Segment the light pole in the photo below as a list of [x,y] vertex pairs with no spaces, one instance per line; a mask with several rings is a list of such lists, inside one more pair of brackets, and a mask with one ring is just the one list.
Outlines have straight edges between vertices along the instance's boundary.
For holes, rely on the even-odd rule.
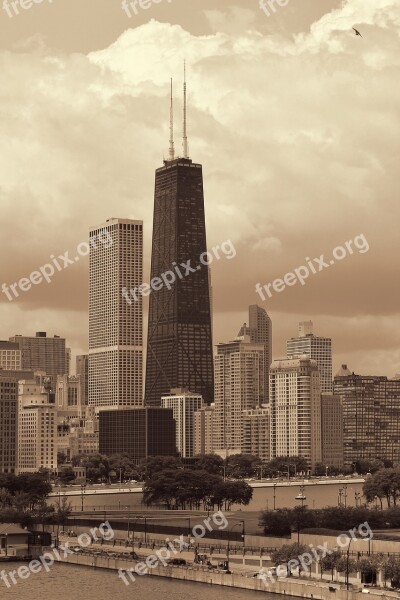
[[83,513],[84,507],[84,494],[85,492],[86,486],[85,484],[81,484],[81,510]]
[[[303,512],[304,506],[304,501],[306,500],[306,496],[304,494],[304,485],[303,483],[300,487],[300,491],[298,495],[294,498],[301,501],[301,509]],[[298,547],[300,544],[300,515],[298,515],[297,523],[298,527],[297,529]]]
[[275,512],[276,508],[276,489],[277,485],[275,482],[273,485],[273,509]]
[[230,535],[234,528],[238,526],[242,525],[242,532],[243,546],[244,548],[245,538],[245,523],[243,520],[236,523],[229,529],[228,534],[227,556],[227,571],[229,571],[229,563],[230,543]]
[[346,587],[348,591],[349,589],[349,564],[350,546],[353,539],[352,536],[349,541],[348,547],[347,549],[346,568]]

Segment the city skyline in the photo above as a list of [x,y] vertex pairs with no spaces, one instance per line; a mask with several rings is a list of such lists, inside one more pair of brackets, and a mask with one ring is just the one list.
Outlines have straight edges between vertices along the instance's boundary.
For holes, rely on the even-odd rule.
[[[284,345],[299,321],[313,319],[320,335],[334,338],[334,372],[345,362],[354,372],[393,376],[399,371],[399,316],[395,293],[386,293],[387,287],[396,290],[396,217],[398,210],[391,193],[395,182],[394,137],[388,134],[396,108],[396,96],[385,93],[392,87],[391,66],[395,64],[394,26],[396,19],[395,2],[386,1],[387,24],[383,30],[379,20],[380,2],[362,5],[352,0],[341,10],[338,2],[322,2],[317,9],[308,1],[303,11],[291,3],[272,19],[239,3],[221,3],[216,11],[208,2],[190,19],[180,1],[162,4],[132,20],[119,18],[102,38],[74,39],[74,52],[62,36],[56,43],[45,17],[39,26],[50,42],[32,38],[28,43],[30,72],[26,74],[24,90],[18,84],[21,68],[16,51],[6,56],[9,83],[4,100],[3,145],[11,135],[17,144],[4,150],[1,245],[3,282],[12,284],[47,262],[50,255],[61,255],[87,239],[87,227],[115,215],[144,221],[144,281],[149,275],[153,171],[168,150],[169,77],[179,82],[184,55],[180,50],[160,65],[158,58],[163,48],[185,48],[188,70],[191,149],[205,169],[207,225],[210,246],[232,238],[238,253],[234,261],[213,265],[214,343],[230,338],[244,319],[247,305],[259,303],[274,321],[274,357],[284,356]],[[10,302],[3,293],[0,299],[0,338],[43,330],[59,332],[78,355],[87,352],[87,262],[83,257],[79,263]],[[317,257],[361,233],[367,237],[371,249],[368,254],[351,256],[317,276],[262,303],[253,288],[257,282],[272,281],[304,263],[305,257]],[[25,16],[16,17],[1,42],[12,50],[28,31],[24,28],[46,15],[49,22],[66,9],[61,4],[50,8],[42,4]],[[332,112],[332,87],[344,71],[355,85],[338,84]],[[313,107],[302,101],[302,86],[315,90]],[[365,23],[363,40],[355,38],[351,27],[361,19]],[[23,117],[30,106],[36,117],[27,128]],[[33,247],[15,243],[15,239],[28,239],[35,236]],[[25,218],[15,222],[15,205],[24,211]],[[371,127],[364,128],[356,116],[361,111]],[[302,70],[301,87],[292,75]],[[52,86],[52,76],[58,79],[57,94]],[[33,82],[42,77],[45,84],[40,88]],[[145,57],[145,69],[135,57]],[[5,260],[12,249],[13,261]],[[104,4],[97,4],[100,17]]]

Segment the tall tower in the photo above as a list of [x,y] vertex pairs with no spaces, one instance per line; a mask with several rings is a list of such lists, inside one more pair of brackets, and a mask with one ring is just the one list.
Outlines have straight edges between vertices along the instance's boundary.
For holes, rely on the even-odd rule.
[[242,337],[246,335],[250,336],[250,341],[255,344],[263,343],[265,352],[264,353],[265,364],[264,371],[264,387],[263,394],[260,400],[260,404],[269,403],[269,377],[270,367],[272,360],[272,320],[264,309],[256,305],[249,305],[249,327],[245,323],[240,330],[238,336]]
[[310,468],[314,468],[322,459],[321,439],[321,392],[320,377],[317,362],[304,355],[295,359],[274,360],[270,370],[270,399],[271,421],[271,458],[286,456],[300,456],[306,459]]
[[[170,272],[168,278],[173,282],[154,286],[150,296],[149,311],[145,400],[146,405],[161,406],[161,396],[167,396],[173,388],[184,388],[202,396],[207,405],[213,400],[213,360],[208,266],[201,263],[201,257],[207,250],[202,165],[195,163],[187,156],[188,148],[186,126],[186,81],[185,83],[183,146],[183,158],[174,158],[172,118],[171,122],[170,159],[164,161],[164,166],[156,170],[155,184],[151,272],[151,280],[159,282],[162,275]],[[183,265],[187,265],[196,270],[189,272]]]
[[288,358],[295,358],[306,355],[317,362],[320,373],[321,385],[321,391],[327,393],[332,393],[333,386],[332,379],[332,341],[330,338],[318,337],[313,334],[313,323],[310,321],[299,323],[299,336],[296,338],[292,338],[287,341],[287,354]]
[[[142,295],[136,293],[136,299],[128,301],[123,295],[123,290],[133,290],[143,284],[143,221],[113,218],[101,226],[91,228],[90,233],[89,335],[89,378],[88,403],[93,406],[120,408],[143,405],[142,365],[143,347],[143,318]],[[105,237],[109,240],[107,244],[97,242]]]

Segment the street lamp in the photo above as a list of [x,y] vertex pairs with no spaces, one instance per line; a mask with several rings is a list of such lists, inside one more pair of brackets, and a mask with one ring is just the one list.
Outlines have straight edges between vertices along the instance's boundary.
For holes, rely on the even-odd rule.
[[349,560],[351,541],[352,543],[353,539],[352,536],[349,541],[348,547],[347,549],[346,568],[346,587],[348,591],[349,589]]
[[[304,501],[306,500],[306,496],[304,494],[304,485],[303,483],[300,487],[300,491],[298,495],[294,498],[301,501],[301,509],[303,512],[304,506]],[[298,527],[297,529],[298,547],[300,544],[300,523],[299,514],[298,516],[297,523]]]
[[85,492],[86,486],[85,484],[81,484],[81,510],[83,513],[84,507],[84,494]]
[[275,482],[273,485],[273,509],[275,512],[276,508],[276,489],[277,485]]
[[245,539],[245,523],[243,520],[236,523],[228,530],[228,535],[227,556],[227,570],[229,571],[229,563],[230,543],[230,534],[233,530],[236,527],[242,525],[242,533],[243,545],[244,547]]

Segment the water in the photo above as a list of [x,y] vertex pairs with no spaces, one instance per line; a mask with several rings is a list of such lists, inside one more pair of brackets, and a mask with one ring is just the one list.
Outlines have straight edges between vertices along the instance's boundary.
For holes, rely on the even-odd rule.
[[[118,578],[117,572],[90,568],[56,564],[51,569],[49,573],[43,572],[36,574],[31,574],[28,579],[19,581],[16,585],[8,589],[0,580],[0,600],[57,600],[65,598],[88,600],[127,600],[127,598],[140,598],[140,600],[163,600],[168,597],[177,600],[203,600],[209,596],[214,600],[247,600],[259,597],[259,592],[249,591],[189,582],[185,582],[156,577],[145,577],[139,578],[128,587]],[[20,567],[22,563],[15,564],[8,563],[2,565],[6,572]],[[276,600],[277,596],[267,592],[263,592],[264,597]]]
[[[83,505],[85,510],[100,510],[133,508],[137,510],[143,509],[142,500],[142,495],[139,491],[119,494],[83,494]],[[310,508],[322,508],[328,506],[337,506],[340,500],[344,505],[344,490],[340,497],[340,490],[344,488],[344,484],[334,483],[328,484],[314,483],[310,485],[306,485],[304,491],[306,498],[305,504]],[[257,511],[274,508],[274,491],[272,487],[254,488],[253,499],[248,506],[242,508],[246,511]],[[300,503],[294,499],[300,491],[300,485],[282,487],[277,486],[275,492],[275,508],[294,507]],[[346,491],[346,506],[356,506],[357,498],[356,494],[362,495],[362,484],[348,480]],[[69,498],[75,510],[81,510],[82,504],[82,499],[80,495]]]

